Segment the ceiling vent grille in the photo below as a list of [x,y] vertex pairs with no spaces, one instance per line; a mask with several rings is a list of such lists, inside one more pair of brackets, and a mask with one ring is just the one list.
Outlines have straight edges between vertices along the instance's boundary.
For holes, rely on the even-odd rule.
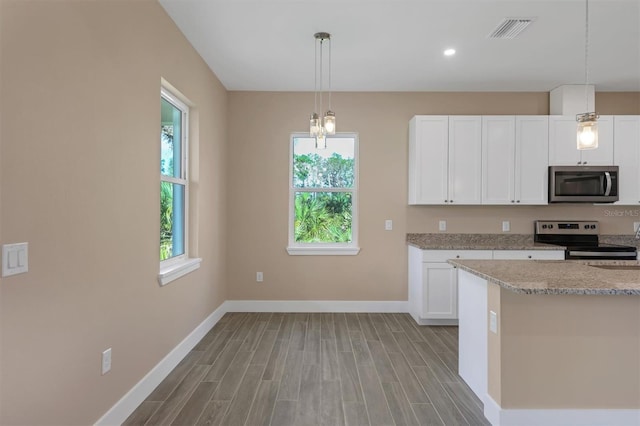
[[504,18],[499,24],[488,36],[489,38],[500,39],[512,39],[516,37],[533,22],[533,18]]

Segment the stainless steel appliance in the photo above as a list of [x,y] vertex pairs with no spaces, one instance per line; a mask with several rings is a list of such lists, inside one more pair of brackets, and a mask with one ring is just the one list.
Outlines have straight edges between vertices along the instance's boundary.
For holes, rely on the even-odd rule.
[[549,166],[549,188],[548,199],[549,203],[609,203],[618,201],[618,174],[619,170],[618,166]]
[[539,220],[534,222],[534,241],[544,243],[558,245],[566,247],[565,254],[565,259],[620,260],[636,260],[637,254],[636,247],[610,244],[604,244],[599,242],[599,226],[597,221],[545,221]]

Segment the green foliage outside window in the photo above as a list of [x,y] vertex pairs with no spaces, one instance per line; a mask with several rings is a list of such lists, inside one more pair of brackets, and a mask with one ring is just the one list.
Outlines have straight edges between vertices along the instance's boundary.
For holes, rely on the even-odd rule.
[[[347,243],[352,241],[352,195],[349,189],[353,188],[354,182],[354,158],[344,158],[339,154],[334,152],[331,156],[325,158],[313,153],[307,154],[294,154],[294,161],[293,186],[302,190],[295,193],[294,204],[295,211],[294,228],[296,242],[309,243]],[[312,188],[330,188],[334,190],[330,192],[314,191],[304,191]],[[335,191],[335,189],[348,189],[345,191]]]
[[[160,261],[168,259],[172,256],[173,241],[172,237],[173,223],[173,188],[171,182],[161,182],[160,219]],[[162,149],[161,156],[161,174],[170,176],[173,175],[173,126],[164,124],[161,128],[161,145]]]

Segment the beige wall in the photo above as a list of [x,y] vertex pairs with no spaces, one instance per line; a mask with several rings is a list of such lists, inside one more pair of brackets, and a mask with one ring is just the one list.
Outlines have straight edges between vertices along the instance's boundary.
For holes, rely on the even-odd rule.
[[[407,300],[407,266],[405,236],[406,232],[438,232],[438,220],[448,220],[448,232],[500,233],[502,220],[510,220],[513,233],[532,233],[533,219],[595,219],[601,221],[602,234],[631,233],[634,217],[624,215],[627,208],[608,206],[513,206],[441,207],[407,206],[407,141],[409,120],[415,114],[548,114],[548,93],[333,93],[333,101],[339,131],[354,131],[360,134],[360,186],[359,225],[361,253],[354,257],[318,257],[290,256],[286,253],[288,213],[288,161],[290,132],[306,131],[308,113],[312,107],[313,95],[308,93],[231,92],[229,106],[229,181],[234,188],[229,197],[229,299],[278,299]],[[596,94],[600,114],[640,114],[640,93]],[[384,231],[384,219],[394,220],[393,232]],[[255,271],[264,271],[264,283],[255,283]],[[622,212],[623,216],[612,216],[612,211]]]
[[[2,358],[0,424],[40,424],[85,425],[94,423],[173,348],[226,299],[225,245],[226,150],[227,92],[156,1],[113,1],[65,2],[0,0],[2,142],[0,175],[2,244],[29,241],[29,273],[1,279]],[[197,255],[203,258],[201,269],[162,288],[157,284],[159,243],[159,130],[161,77],[170,82],[195,104],[194,118],[199,118],[199,136],[194,141],[194,166],[193,205],[196,215]],[[100,353],[110,346],[113,352],[111,373],[100,376]]]

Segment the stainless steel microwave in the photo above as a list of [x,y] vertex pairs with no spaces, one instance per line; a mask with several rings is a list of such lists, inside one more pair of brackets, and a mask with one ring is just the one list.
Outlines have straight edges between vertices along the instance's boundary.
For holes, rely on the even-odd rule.
[[548,199],[549,203],[610,203],[618,201],[618,183],[619,166],[549,166],[549,188]]

